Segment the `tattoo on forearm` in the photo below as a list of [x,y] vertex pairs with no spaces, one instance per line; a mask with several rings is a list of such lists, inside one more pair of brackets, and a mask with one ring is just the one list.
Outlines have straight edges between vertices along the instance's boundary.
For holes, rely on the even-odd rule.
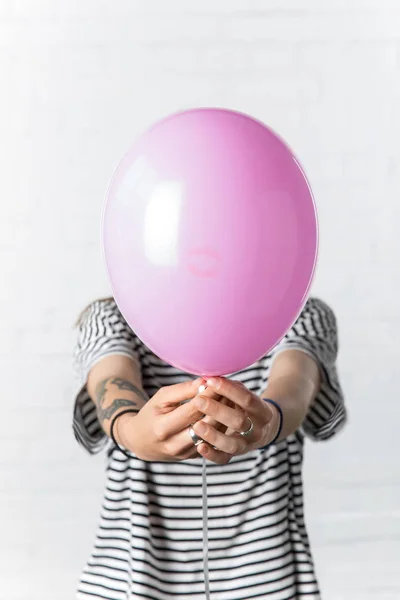
[[110,405],[105,408],[98,406],[97,413],[100,423],[103,423],[105,419],[110,419],[114,415],[116,411],[123,407],[134,407],[138,404],[131,400],[125,399],[114,399]]
[[121,378],[113,378],[111,382],[109,383],[116,385],[120,390],[124,390],[133,392],[137,394],[143,401],[147,401],[147,399],[144,393],[138,388],[130,382]]
[[104,407],[105,398],[108,391],[110,391],[110,386],[115,385],[119,390],[132,392],[145,402],[147,401],[146,395],[138,388],[128,381],[121,378],[109,378],[100,382],[97,387],[95,393],[95,402],[97,409],[97,415],[101,425],[105,420],[109,420],[121,407],[136,407],[138,403],[131,399],[117,398],[112,401],[109,405]]
[[103,401],[104,397],[108,390],[107,389],[107,384],[109,380],[105,379],[98,384],[96,388],[95,395],[95,404],[99,407]]

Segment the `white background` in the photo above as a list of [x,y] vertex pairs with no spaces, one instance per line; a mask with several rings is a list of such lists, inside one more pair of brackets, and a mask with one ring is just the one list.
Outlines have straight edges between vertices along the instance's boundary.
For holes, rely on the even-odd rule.
[[280,131],[300,157],[311,180],[320,212],[321,254],[313,293],[321,295],[337,312],[341,335],[340,367],[350,414],[349,426],[335,441],[306,448],[307,519],[325,600],[392,600],[400,598],[400,480],[398,430],[400,411],[399,357],[400,167],[399,135],[400,1],[375,0],[0,0],[0,265],[0,366],[1,388],[0,455],[0,600],[72,600],[78,575],[90,551],[98,515],[103,483],[103,457],[90,458],[76,444],[70,428],[74,385],[71,366],[74,318],[86,302],[108,292],[99,243],[99,219],[104,192],[115,165],[134,137],[156,119],[178,109],[202,105],[223,106],[246,111]]

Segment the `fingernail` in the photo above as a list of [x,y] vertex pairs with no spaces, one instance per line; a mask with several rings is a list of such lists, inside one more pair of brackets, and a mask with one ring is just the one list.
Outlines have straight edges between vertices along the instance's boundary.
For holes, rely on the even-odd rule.
[[210,386],[218,389],[220,386],[220,381],[218,378],[212,377],[207,380],[207,384]]

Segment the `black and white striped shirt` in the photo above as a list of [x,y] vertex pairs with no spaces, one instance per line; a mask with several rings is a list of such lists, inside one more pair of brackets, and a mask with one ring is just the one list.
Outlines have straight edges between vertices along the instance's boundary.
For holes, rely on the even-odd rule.
[[[144,387],[150,398],[160,387],[189,380],[193,377],[170,366],[154,355],[135,335],[124,320],[113,300],[94,302],[85,313],[80,326],[76,355],[80,384],[74,411],[74,430],[77,440],[92,454],[106,448],[107,464],[107,480],[99,525],[92,553],[82,573],[77,594],[78,599],[130,600],[135,599],[164,600],[173,599],[204,600],[204,582],[202,557],[202,458],[175,463],[147,462],[122,454],[102,431],[85,385],[89,371],[100,358],[113,354],[129,355],[140,365]],[[323,376],[320,391],[299,431],[275,445],[234,458],[225,466],[207,463],[210,587],[212,600],[247,600],[254,599],[285,600],[301,598],[315,600],[320,597],[303,516],[302,459],[304,436],[318,441],[328,439],[340,429],[346,419],[343,397],[335,365],[338,346],[336,320],[332,310],[320,300],[311,298],[293,327],[272,352],[250,367],[232,376],[258,395],[265,390],[272,359],[282,350],[296,348],[308,353],[318,361]]]

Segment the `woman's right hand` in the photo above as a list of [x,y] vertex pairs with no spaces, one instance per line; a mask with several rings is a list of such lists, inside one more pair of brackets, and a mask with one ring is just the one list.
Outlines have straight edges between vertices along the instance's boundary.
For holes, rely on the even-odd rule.
[[202,378],[197,380],[169,386],[161,388],[141,409],[137,415],[125,414],[117,419],[115,431],[118,442],[141,460],[150,461],[179,461],[199,457],[197,450],[189,434],[188,428],[204,416],[190,400],[196,396],[200,387],[206,383]]

